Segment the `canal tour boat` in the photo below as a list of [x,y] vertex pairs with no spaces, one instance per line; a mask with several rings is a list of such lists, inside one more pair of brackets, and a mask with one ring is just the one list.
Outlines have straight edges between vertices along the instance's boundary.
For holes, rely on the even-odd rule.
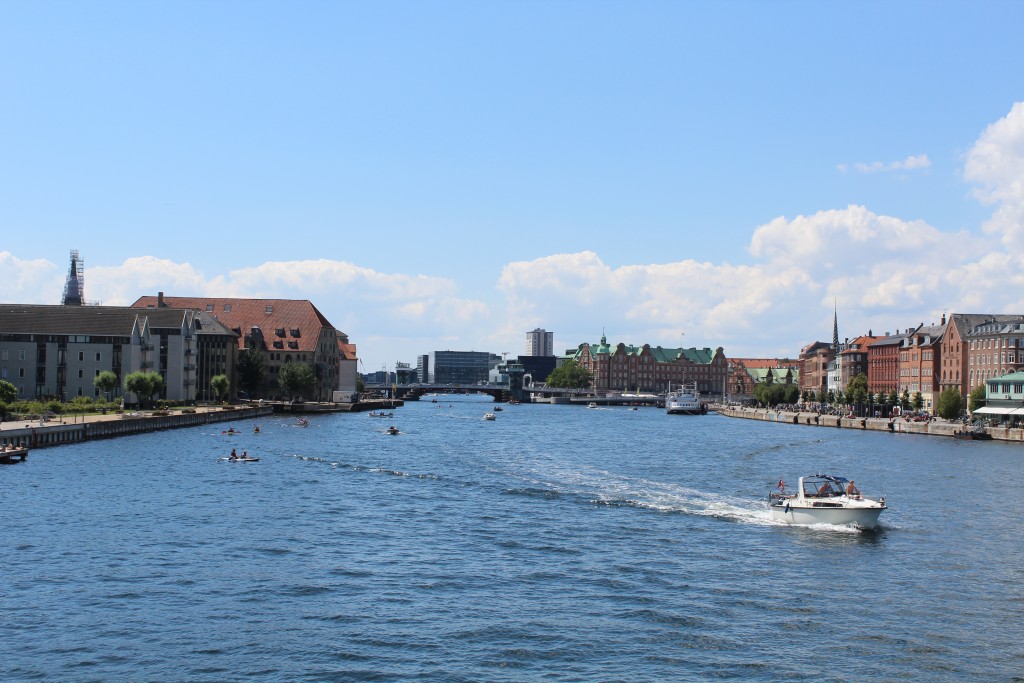
[[801,477],[796,492],[787,492],[783,480],[775,487],[780,491],[769,493],[769,505],[773,520],[794,524],[825,524],[854,526],[865,529],[872,529],[877,525],[880,514],[887,508],[884,496],[877,500],[866,498],[855,488],[853,480],[825,474],[816,474],[812,476]]
[[666,413],[671,414],[699,415],[706,413],[706,408],[700,401],[696,382],[690,384],[682,385],[674,392],[670,389],[665,401]]

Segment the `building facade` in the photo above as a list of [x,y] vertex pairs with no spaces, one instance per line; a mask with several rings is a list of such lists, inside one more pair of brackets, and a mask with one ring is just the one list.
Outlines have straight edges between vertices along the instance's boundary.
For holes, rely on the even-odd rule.
[[698,392],[709,395],[725,396],[728,371],[728,361],[721,346],[713,351],[709,349],[652,347],[646,344],[641,347],[629,346],[621,343],[613,347],[608,345],[606,338],[603,334],[599,344],[581,344],[572,359],[593,374],[593,388],[598,391],[643,392],[666,393],[683,384],[697,383]]
[[900,379],[898,392],[902,395],[905,391],[912,400],[919,391],[923,400],[923,410],[932,411],[937,402],[939,390],[939,370],[941,366],[941,342],[946,326],[943,324],[926,326],[922,325],[904,335],[900,348]]
[[427,360],[427,382],[431,384],[476,384],[488,381],[490,370],[501,362],[500,356],[488,352],[460,351],[445,350],[429,352]]
[[836,348],[824,342],[817,341],[809,344],[802,349],[798,359],[800,364],[799,383],[801,394],[813,395],[813,400],[823,401],[828,392],[828,371],[830,363],[835,359]]
[[967,374],[969,389],[985,384],[991,379],[1012,374],[1024,369],[1024,316],[993,316],[975,322],[966,331]]
[[1,305],[0,310],[0,379],[6,379],[18,389],[19,398],[70,400],[78,396],[100,397],[100,391],[93,384],[96,376],[105,371],[114,372],[121,386],[127,375],[139,371],[156,371],[163,377],[164,386],[159,398],[177,402],[197,401],[201,377],[197,361],[203,342],[218,338],[234,343],[235,335],[210,319],[205,322],[192,310],[169,308],[144,312],[130,307],[17,305]]
[[525,356],[554,356],[553,333],[538,328],[526,333],[526,343]]
[[[304,362],[313,370],[315,382],[308,398],[317,401],[331,402],[339,385],[340,359],[339,333],[309,300],[220,298],[198,297],[166,297],[160,293],[156,296],[141,296],[132,306],[137,309],[183,308],[205,313],[238,335],[237,347],[239,352],[247,348],[255,348],[263,354],[265,377],[259,394],[269,397],[284,395],[277,382],[281,366],[291,362]],[[350,384],[356,384],[353,376]]]

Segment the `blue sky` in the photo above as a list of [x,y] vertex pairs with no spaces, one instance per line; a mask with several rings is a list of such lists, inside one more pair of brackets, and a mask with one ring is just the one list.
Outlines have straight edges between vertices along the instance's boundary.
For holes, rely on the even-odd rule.
[[557,349],[597,341],[604,329],[612,342],[724,347],[728,356],[793,356],[809,341],[830,339],[834,300],[844,338],[938,321],[943,312],[1024,313],[1020,284],[1024,218],[1024,57],[1019,47],[1022,3],[614,2],[0,2],[0,301],[58,304],[71,248],[86,260],[86,298],[115,306],[148,294],[308,298],[357,344],[367,372],[437,349],[522,353],[527,329],[554,330]]

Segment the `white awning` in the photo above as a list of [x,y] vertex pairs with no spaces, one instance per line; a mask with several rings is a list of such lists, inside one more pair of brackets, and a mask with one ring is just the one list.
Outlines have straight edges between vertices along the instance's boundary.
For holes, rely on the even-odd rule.
[[973,411],[974,414],[995,414],[999,415],[1018,414],[1024,415],[1024,407],[992,407],[986,406]]

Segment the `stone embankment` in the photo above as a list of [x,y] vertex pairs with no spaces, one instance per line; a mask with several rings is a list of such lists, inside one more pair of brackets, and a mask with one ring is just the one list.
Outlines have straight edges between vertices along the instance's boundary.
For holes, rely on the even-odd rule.
[[174,413],[166,415],[147,413],[128,413],[86,417],[80,422],[67,422],[21,423],[5,423],[0,434],[0,446],[9,444],[16,447],[33,449],[37,448],[78,443],[96,439],[108,438],[168,429],[197,426],[213,423],[244,420],[253,420],[271,414],[274,409],[270,406],[257,407],[234,407],[227,409],[202,409],[192,413]]
[[[723,415],[730,417],[809,426],[864,430],[910,434],[920,434],[949,437],[965,428],[961,423],[938,420],[921,422],[909,421],[902,418],[867,418],[820,414],[813,412],[796,412],[759,408],[718,406],[713,409]],[[988,427],[985,430],[993,440],[1019,442],[1024,442],[1024,428]]]

